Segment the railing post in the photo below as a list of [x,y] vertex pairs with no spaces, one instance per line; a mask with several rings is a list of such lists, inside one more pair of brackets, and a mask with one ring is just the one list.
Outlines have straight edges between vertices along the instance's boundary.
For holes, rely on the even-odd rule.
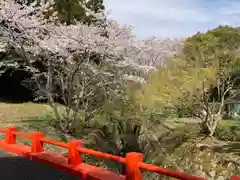
[[82,163],[82,159],[81,154],[78,150],[78,148],[83,147],[83,142],[80,140],[75,140],[71,141],[67,144],[69,145],[68,150],[68,164],[75,166],[76,165],[80,165],[78,164]]
[[43,142],[41,141],[42,140],[40,139],[44,137],[44,133],[42,132],[33,132],[32,135],[32,141],[31,152],[34,153],[38,153],[43,152],[44,148],[43,147]]
[[143,155],[141,153],[131,152],[129,153],[127,153],[126,158],[126,180],[142,180],[142,175],[138,167],[138,163],[143,161]]
[[16,144],[16,135],[12,133],[16,131],[16,127],[8,127],[7,129],[6,127],[5,141],[6,144]]

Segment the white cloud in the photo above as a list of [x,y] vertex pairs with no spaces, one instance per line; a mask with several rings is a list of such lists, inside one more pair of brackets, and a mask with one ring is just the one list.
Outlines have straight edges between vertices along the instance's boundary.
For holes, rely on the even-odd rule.
[[117,20],[121,23],[133,25],[135,27],[134,31],[139,37],[152,36],[185,36],[190,35],[199,31],[205,31],[210,28],[210,29],[222,24],[234,25],[235,26],[240,24],[240,17],[235,16],[240,12],[240,1],[234,0],[216,0],[212,1],[208,0],[105,0],[104,2],[107,10],[111,12],[110,17],[111,17]]

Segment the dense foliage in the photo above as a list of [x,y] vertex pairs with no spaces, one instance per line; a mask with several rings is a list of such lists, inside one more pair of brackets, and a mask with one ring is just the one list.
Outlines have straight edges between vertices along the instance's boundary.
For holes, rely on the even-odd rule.
[[[151,73],[149,82],[143,89],[142,98],[139,100],[146,99],[143,103],[149,103],[153,105],[157,103],[159,105],[185,109],[188,112],[202,120],[203,130],[208,135],[213,136],[217,126],[224,112],[224,106],[227,98],[230,98],[229,92],[238,84],[239,80],[238,71],[239,73],[239,48],[240,30],[227,26],[219,26],[219,27],[204,34],[199,33],[186,39],[182,53],[170,60],[168,62],[167,66],[161,67],[155,72]],[[138,95],[139,98],[142,95]]]

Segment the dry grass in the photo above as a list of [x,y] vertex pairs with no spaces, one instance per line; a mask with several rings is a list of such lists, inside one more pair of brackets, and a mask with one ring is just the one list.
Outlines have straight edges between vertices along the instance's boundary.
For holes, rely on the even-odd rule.
[[48,105],[44,104],[30,103],[31,102],[27,103],[12,104],[8,103],[0,103],[0,128],[6,128],[4,127],[14,126],[18,128],[19,130],[24,131],[41,131],[45,129],[43,128],[49,127],[49,122],[48,122],[46,117],[52,115],[51,109]]
[[30,103],[11,104],[7,103],[0,103],[0,121],[3,122],[15,122],[17,121],[26,119],[30,117],[39,117],[44,116],[49,113],[50,113],[50,110],[48,106],[44,104]]
[[[42,122],[40,120],[45,118],[47,114],[50,114],[50,109],[46,104],[42,104],[32,103],[28,102],[30,103],[21,103],[17,104],[5,103],[0,103],[0,128],[3,128],[11,126],[15,126],[17,127],[21,130],[27,131],[29,130],[29,122],[27,122],[29,119],[33,119],[30,123],[37,124],[40,124],[35,126],[41,126]],[[35,121],[36,118],[40,119],[38,120],[40,121]],[[30,128],[31,129],[35,130],[33,129],[35,128]]]
[[[52,115],[54,115],[50,106],[43,104],[34,103],[28,102],[30,103],[21,103],[17,104],[5,103],[0,103],[0,128],[3,128],[11,126],[15,126],[20,131],[27,132],[25,133],[30,133],[36,131],[40,131],[44,132],[46,137],[52,139],[62,141],[68,141],[72,139],[72,137],[66,136],[50,125],[50,120],[52,120],[54,116]],[[45,147],[47,150],[54,151],[60,153],[61,153],[66,151],[61,148],[56,147],[58,146],[47,145],[47,143]],[[18,142],[29,145],[31,144],[31,141],[23,138],[17,138]],[[0,135],[0,139],[1,138],[5,137],[1,134]],[[58,107],[62,108],[61,105]]]

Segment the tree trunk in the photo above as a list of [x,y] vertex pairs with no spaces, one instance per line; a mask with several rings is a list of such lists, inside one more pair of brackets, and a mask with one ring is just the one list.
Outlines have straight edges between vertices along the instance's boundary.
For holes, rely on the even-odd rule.
[[210,137],[214,136],[214,134],[219,123],[222,118],[223,117],[219,114],[213,114],[206,116],[204,121],[202,123],[202,129],[205,135],[209,136]]

